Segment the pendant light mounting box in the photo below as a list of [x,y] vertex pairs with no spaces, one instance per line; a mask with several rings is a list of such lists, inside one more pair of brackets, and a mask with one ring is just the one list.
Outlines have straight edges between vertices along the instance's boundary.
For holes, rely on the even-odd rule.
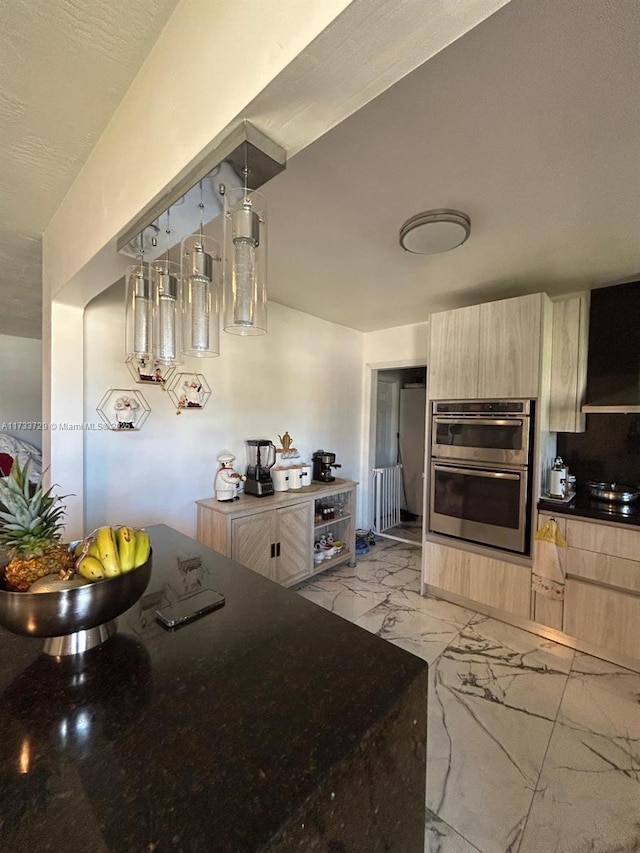
[[142,251],[146,262],[151,262],[166,252],[165,240],[158,239],[158,233],[164,233],[168,226],[168,211],[171,210],[170,230],[173,244],[199,230],[202,215],[201,196],[209,223],[222,212],[223,204],[219,184],[240,186],[245,184],[244,169],[248,170],[248,185],[256,190],[286,168],[286,151],[245,119],[222,139],[216,139],[190,164],[122,231],[117,241],[117,249],[121,253],[139,260]]

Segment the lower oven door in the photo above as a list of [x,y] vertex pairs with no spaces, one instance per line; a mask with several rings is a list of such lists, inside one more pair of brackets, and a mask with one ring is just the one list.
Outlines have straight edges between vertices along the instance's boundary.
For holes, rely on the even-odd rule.
[[480,468],[431,461],[429,520],[429,531],[520,553],[527,553],[527,468],[509,470],[484,466]]

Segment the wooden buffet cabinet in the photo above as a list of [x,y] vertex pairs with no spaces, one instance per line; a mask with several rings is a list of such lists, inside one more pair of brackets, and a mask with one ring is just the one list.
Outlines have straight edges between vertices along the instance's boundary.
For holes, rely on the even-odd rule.
[[[232,502],[220,502],[213,498],[197,501],[197,538],[199,542],[284,586],[291,586],[313,575],[346,562],[355,564],[355,530],[356,482],[336,478],[333,483],[320,484],[315,482],[299,490],[292,490],[261,498],[245,495]],[[313,561],[313,545],[321,534],[330,533],[345,544],[341,552],[317,564]],[[322,519],[320,510],[333,507],[333,517]]]

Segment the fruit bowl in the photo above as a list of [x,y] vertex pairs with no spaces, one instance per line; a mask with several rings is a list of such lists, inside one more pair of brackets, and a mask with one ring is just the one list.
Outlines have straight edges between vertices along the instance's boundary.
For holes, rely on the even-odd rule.
[[98,645],[116,632],[115,618],[130,608],[144,593],[150,580],[152,565],[152,552],[147,561],[137,568],[118,576],[59,591],[33,593],[27,592],[15,592],[0,588],[0,624],[11,632],[26,636],[47,638],[44,647],[45,653],[58,656],[83,652]]

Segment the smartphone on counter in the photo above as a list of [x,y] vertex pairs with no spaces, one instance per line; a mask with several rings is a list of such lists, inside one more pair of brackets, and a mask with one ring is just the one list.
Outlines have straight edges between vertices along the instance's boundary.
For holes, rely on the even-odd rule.
[[199,618],[212,611],[221,608],[225,603],[225,596],[211,589],[204,589],[194,594],[178,600],[157,610],[155,614],[156,620],[164,627],[168,629],[175,629]]

